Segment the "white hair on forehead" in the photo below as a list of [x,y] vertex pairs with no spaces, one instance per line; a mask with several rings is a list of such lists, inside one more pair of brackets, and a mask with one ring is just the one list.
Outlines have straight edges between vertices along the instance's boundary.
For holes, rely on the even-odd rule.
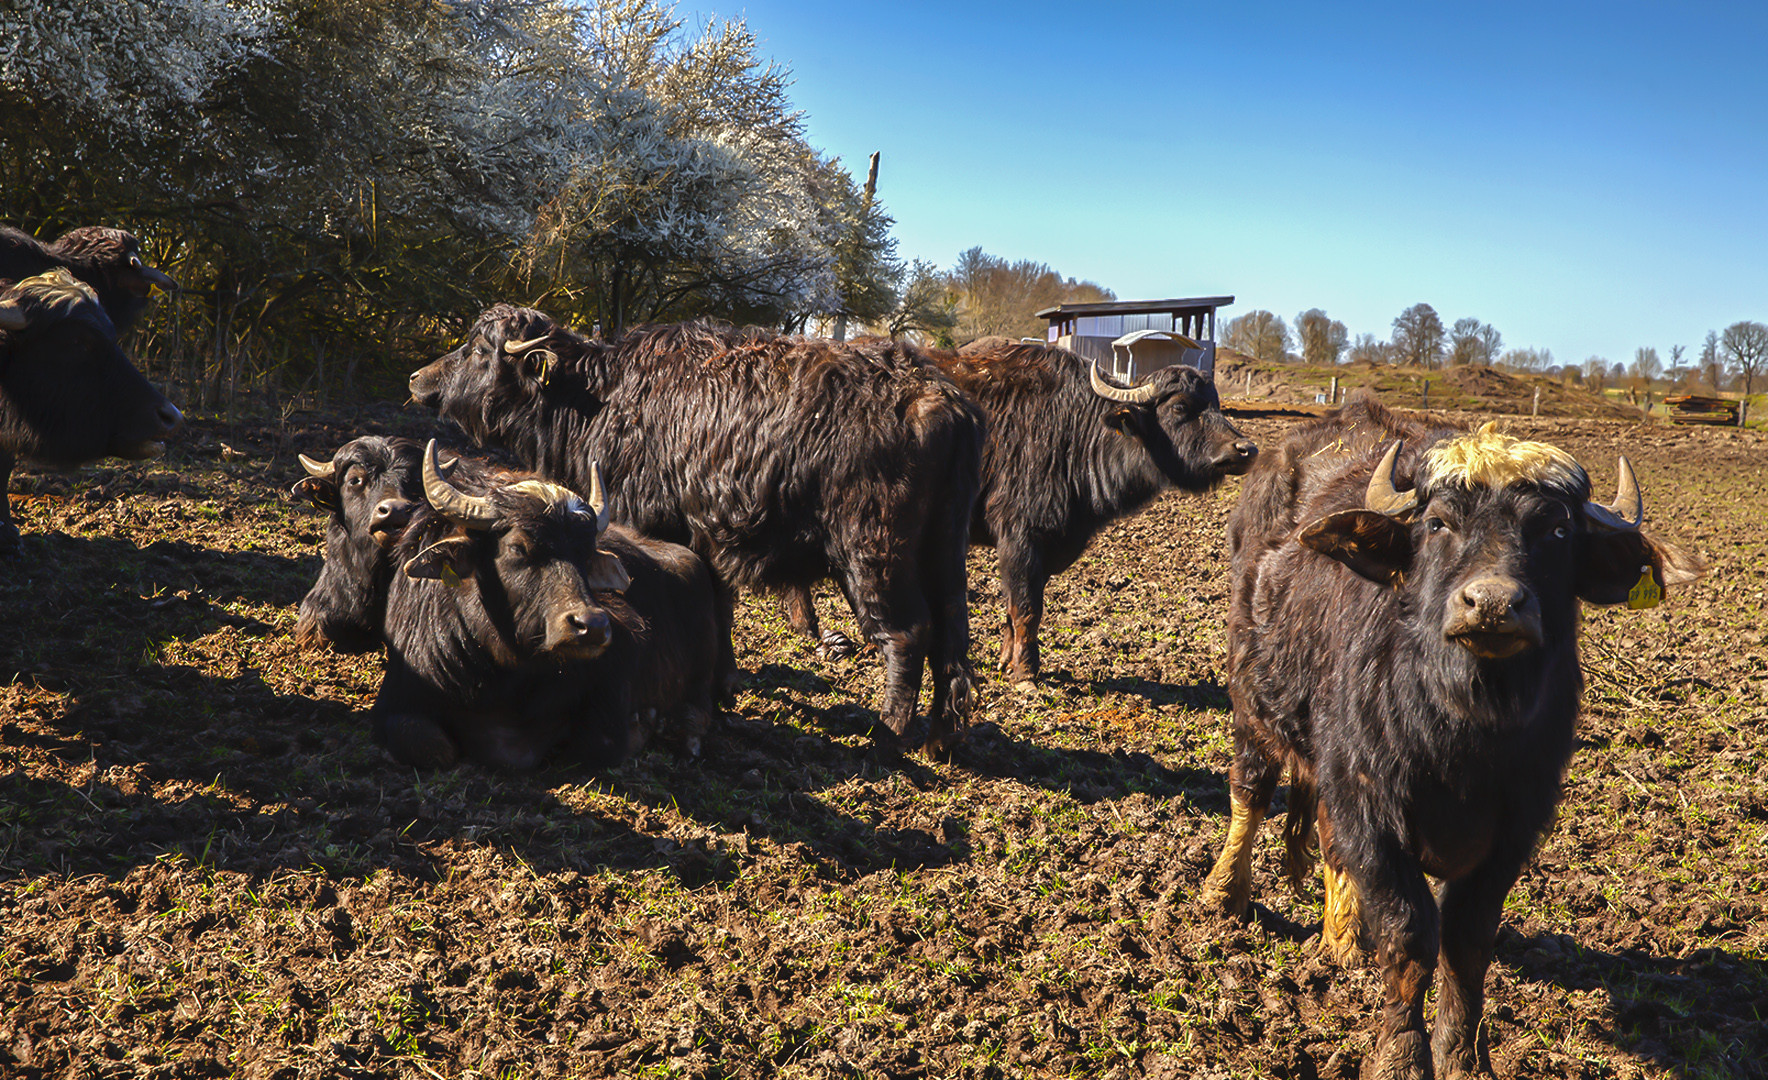
[[20,280],[7,291],[7,295],[17,299],[35,300],[51,311],[71,309],[83,302],[97,303],[97,296],[90,286],[76,278],[65,268],[58,267],[41,274]]
[[1578,497],[1587,497],[1589,486],[1588,474],[1569,452],[1546,443],[1521,440],[1498,431],[1495,420],[1482,426],[1478,431],[1444,441],[1426,451],[1423,472],[1424,486],[1505,487],[1515,483],[1530,483]]

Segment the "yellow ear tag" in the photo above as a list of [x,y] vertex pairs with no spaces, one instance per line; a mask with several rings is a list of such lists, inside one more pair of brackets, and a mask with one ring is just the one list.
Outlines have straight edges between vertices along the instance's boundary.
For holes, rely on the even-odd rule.
[[458,588],[463,580],[451,564],[444,562],[441,568],[440,575],[441,579],[445,585],[451,588]]
[[1657,583],[1652,574],[1650,564],[1641,567],[1641,578],[1632,588],[1628,595],[1628,608],[1636,610],[1654,607],[1662,601],[1663,590]]

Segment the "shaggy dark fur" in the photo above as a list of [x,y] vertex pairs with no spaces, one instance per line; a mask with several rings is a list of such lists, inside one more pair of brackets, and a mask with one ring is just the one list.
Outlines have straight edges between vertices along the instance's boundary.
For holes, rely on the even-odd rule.
[[179,288],[173,279],[144,262],[137,237],[125,230],[96,226],[83,226],[70,230],[49,246],[15,228],[0,226],[0,279],[19,280],[63,266],[96,291],[97,298],[119,335],[131,328],[148,303],[155,285],[169,291]]
[[329,460],[334,472],[331,478],[308,476],[294,486],[293,494],[328,512],[325,559],[318,577],[300,605],[295,637],[303,648],[331,647],[343,652],[357,653],[379,648],[387,593],[394,568],[392,549],[423,497],[421,471],[423,445],[411,439],[364,436],[342,445]]
[[[21,330],[0,331],[0,493],[19,457],[59,466],[71,466],[109,456],[142,459],[163,452],[163,441],[182,425],[182,414],[147,381],[117,346],[115,329],[89,289],[62,273],[28,279],[0,289],[0,307],[27,322]],[[4,498],[0,498],[0,551],[15,550],[20,538]]]
[[[412,396],[460,424],[475,440],[508,448],[529,468],[583,490],[591,461],[600,461],[614,515],[654,535],[689,545],[710,563],[719,584],[722,627],[721,686],[735,680],[729,632],[734,586],[774,590],[836,576],[860,618],[862,632],[882,648],[888,669],[882,720],[901,737],[914,720],[923,663],[931,655],[934,674],[932,744],[944,745],[972,707],[964,555],[985,432],[975,406],[915,350],[887,343],[851,346],[701,323],[639,329],[609,344],[572,333],[537,311],[500,305],[486,311],[461,347],[411,376]],[[513,356],[508,343],[545,339]]]
[[[1693,580],[1699,562],[1638,532],[1601,528],[1585,510],[1589,481],[1577,467],[1562,480],[1420,489],[1418,509],[1392,517],[1364,508],[1368,480],[1393,439],[1403,440],[1394,487],[1414,487],[1426,449],[1462,432],[1391,412],[1367,398],[1354,397],[1339,413],[1297,428],[1252,471],[1230,524],[1234,580],[1229,626],[1229,686],[1235,713],[1231,839],[1204,892],[1230,912],[1243,913],[1250,895],[1250,845],[1284,768],[1292,773],[1291,866],[1302,865],[1314,812],[1328,873],[1328,938],[1340,910],[1353,919],[1342,952],[1355,952],[1356,912],[1383,972],[1386,1001],[1365,1076],[1426,1077],[1467,1075],[1483,1065],[1476,1038],[1488,963],[1504,898],[1553,812],[1572,741],[1582,682],[1577,650],[1578,602],[1622,602],[1646,565],[1661,584]],[[1440,957],[1443,973],[1433,1038],[1426,1044],[1422,1007]],[[1444,881],[1435,898],[1425,874]]]
[[[655,541],[615,524],[601,534],[595,548],[615,556],[632,580],[624,593],[594,593],[594,605],[610,612],[613,641],[603,656],[551,666],[544,660],[497,665],[523,655],[521,643],[474,650],[419,641],[427,631],[421,620],[406,626],[404,654],[424,658],[420,671],[406,670],[375,711],[376,737],[402,763],[433,767],[453,762],[463,752],[484,763],[531,767],[560,749],[599,763],[615,760],[660,734],[692,754],[709,724],[716,639],[711,578],[700,558],[679,545]],[[326,563],[302,605],[296,634],[307,647],[325,644],[348,651],[365,651],[381,644],[396,573],[415,551],[401,542],[410,527],[430,536],[458,535],[424,506],[421,473],[422,447],[411,440],[369,436],[347,442],[332,456],[333,479],[308,477],[296,485],[296,494],[329,511]],[[492,635],[475,642],[497,641],[503,623],[474,624],[472,615],[528,602],[502,577],[471,576],[452,593],[435,581],[408,581],[400,591],[414,607],[457,604],[442,623]],[[462,490],[479,495],[535,477],[449,450],[449,480]],[[430,696],[424,687],[474,685],[481,680],[495,709],[472,697]],[[458,665],[489,662],[496,670],[464,675]],[[587,727],[578,732],[569,712],[584,707]],[[486,590],[507,592],[514,600],[484,602]],[[524,499],[514,505],[529,517],[539,504]],[[479,548],[495,547],[495,537],[474,536]],[[589,745],[571,749],[583,737]]]
[[1223,416],[1213,382],[1194,369],[1177,365],[1155,372],[1146,382],[1159,390],[1148,404],[1127,404],[1102,397],[1092,389],[1088,361],[1066,350],[1040,344],[1004,344],[979,352],[933,354],[940,367],[980,405],[988,423],[979,494],[970,525],[971,542],[995,547],[1007,609],[1000,659],[1012,682],[1036,679],[1040,666],[1038,639],[1046,582],[1075,563],[1098,531],[1115,519],[1137,512],[1168,487],[1200,492],[1250,468],[1258,449]]

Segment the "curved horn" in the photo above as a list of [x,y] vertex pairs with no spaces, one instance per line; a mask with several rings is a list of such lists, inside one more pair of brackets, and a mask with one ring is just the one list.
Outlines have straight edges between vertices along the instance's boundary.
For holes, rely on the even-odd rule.
[[467,495],[456,488],[441,475],[436,441],[432,439],[426,446],[423,463],[424,496],[431,506],[446,517],[470,529],[485,530],[495,523],[498,515],[487,498]]
[[175,291],[180,291],[181,287],[176,280],[160,270],[142,264],[138,272],[150,282],[169,293]]
[[1129,388],[1116,387],[1105,381],[1095,360],[1090,366],[1091,388],[1098,395],[1109,400],[1130,404],[1150,404],[1158,392],[1158,387],[1151,383]]
[[331,461],[321,462],[298,453],[298,459],[310,477],[328,481],[335,479],[336,465]]
[[599,464],[592,461],[589,492],[585,502],[596,515],[598,533],[606,530],[610,520],[610,512],[607,507]]
[[0,305],[0,329],[15,331],[23,330],[28,324],[28,315],[21,305]]
[[514,342],[506,342],[503,347],[504,351],[513,355],[525,352],[541,344],[550,336],[550,332],[532,339]]
[[1368,484],[1365,495],[1365,507],[1388,516],[1396,516],[1418,506],[1416,490],[1397,491],[1394,486],[1394,469],[1404,440],[1396,440],[1388,450],[1377,467]]
[[1591,500],[1586,503],[1584,508],[1587,519],[1607,529],[1615,531],[1638,531],[1643,519],[1643,501],[1633,469],[1628,459],[1624,455],[1619,458],[1618,471],[1619,475],[1617,493],[1614,503],[1606,507]]

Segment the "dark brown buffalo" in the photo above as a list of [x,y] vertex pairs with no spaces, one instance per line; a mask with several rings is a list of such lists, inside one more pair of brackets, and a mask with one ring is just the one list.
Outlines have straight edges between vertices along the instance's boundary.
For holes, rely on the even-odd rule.
[[[151,385],[118,347],[115,330],[91,289],[60,268],[0,289],[0,494],[4,490],[15,462],[22,458],[54,466],[71,466],[109,456],[143,460],[164,452],[164,441],[183,424],[182,413]],[[20,538],[5,499],[0,497],[0,553],[16,550]]]
[[[1582,683],[1577,646],[1580,603],[1621,604],[1641,581],[1657,589],[1698,577],[1699,561],[1639,531],[1644,505],[1625,457],[1615,503],[1595,504],[1584,468],[1556,447],[1411,419],[1358,396],[1333,416],[1292,430],[1277,453],[1260,458],[1229,524],[1234,575],[1227,670],[1236,723],[1228,842],[1203,889],[1203,901],[1242,914],[1250,901],[1252,842],[1284,768],[1291,775],[1290,869],[1299,881],[1316,821],[1327,877],[1326,939],[1342,957],[1354,957],[1365,934],[1383,975],[1384,1003],[1365,1077],[1466,1076],[1489,1068],[1477,1039],[1485,978],[1505,897],[1553,813],[1572,743]],[[1439,963],[1442,971],[1433,1037],[1425,1036],[1424,1001]]]
[[401,763],[441,768],[463,757],[491,765],[529,769],[556,755],[609,765],[661,734],[691,754],[709,725],[716,637],[711,577],[693,552],[606,522],[598,490],[585,503],[563,487],[465,455],[424,472],[423,454],[412,440],[367,437],[347,443],[326,463],[303,459],[310,474],[296,492],[330,510],[326,567],[301,607],[306,640],[364,649],[386,640],[389,670],[373,711],[376,738]]
[[[988,426],[979,493],[970,525],[971,542],[995,548],[1007,610],[1000,660],[1011,681],[1034,681],[1040,669],[1038,634],[1047,579],[1071,567],[1103,526],[1143,508],[1163,490],[1204,491],[1251,466],[1258,449],[1223,416],[1213,382],[1190,366],[1162,368],[1134,387],[1120,386],[1075,353],[1051,346],[998,341],[979,350],[933,354],[940,367],[983,409]],[[817,629],[807,590],[787,592],[788,611],[794,625],[816,637]],[[840,649],[839,634],[822,634],[825,645]]]
[[63,267],[94,290],[97,298],[119,335],[127,331],[145,308],[155,286],[171,292],[179,287],[171,277],[145,263],[137,237],[124,230],[98,226],[83,226],[70,230],[49,246],[16,229],[0,226],[0,279],[19,280]]
[[887,669],[882,719],[891,732],[905,737],[914,721],[924,662],[933,662],[931,745],[945,745],[969,714],[972,698],[964,556],[985,428],[976,407],[919,352],[888,342],[852,346],[702,323],[643,328],[606,343],[564,329],[540,312],[500,305],[485,312],[461,346],[410,377],[413,397],[461,425],[475,441],[509,449],[525,466],[571,485],[584,485],[592,460],[606,471],[614,515],[651,534],[690,546],[709,562],[719,583],[723,639],[721,686],[735,679],[729,631],[734,586],[774,591],[835,576],[859,615],[862,633],[884,651]]
[[394,567],[391,551],[422,499],[422,445],[411,439],[364,436],[344,444],[325,462],[299,457],[309,475],[294,486],[293,494],[328,512],[325,559],[319,576],[300,605],[295,637],[304,649],[328,646],[343,652],[364,652],[379,647],[387,593]]

